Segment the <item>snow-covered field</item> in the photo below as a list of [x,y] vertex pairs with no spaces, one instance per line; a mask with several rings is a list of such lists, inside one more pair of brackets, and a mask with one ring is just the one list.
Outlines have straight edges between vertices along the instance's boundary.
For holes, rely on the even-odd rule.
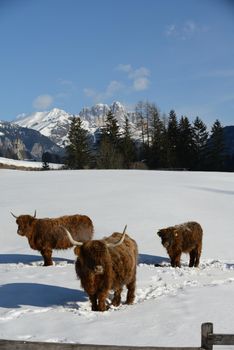
[[[0,158],[0,164],[4,164],[9,166],[31,168],[37,169],[41,169],[43,165],[43,163],[41,162],[37,162],[22,160],[15,160],[7,158],[1,157]],[[48,164],[51,170],[52,169],[59,169],[63,166],[61,164],[49,163]]]
[[[233,333],[234,317],[233,307],[234,285],[234,255],[233,251],[234,235],[234,173],[209,173],[142,171],[68,171],[30,172],[7,170],[0,170],[0,236],[1,240],[0,261],[0,338],[35,341],[70,342],[97,344],[137,345],[158,346],[200,346],[200,327],[202,322],[214,322],[215,333]],[[128,306],[123,304],[104,313],[92,312],[88,299],[75,275],[73,249],[54,252],[55,264],[49,267],[42,267],[42,258],[38,252],[31,250],[26,239],[17,235],[15,221],[10,214],[11,210],[17,215],[25,213],[32,214],[36,208],[38,217],[51,217],[75,213],[88,214],[95,224],[95,237],[100,238],[115,231],[121,231],[128,223],[128,233],[138,242],[139,252],[136,298],[134,305]],[[182,268],[171,268],[166,252],[155,232],[160,228],[184,222],[189,220],[196,220],[201,224],[204,230],[203,251],[199,268],[188,268],[188,256],[182,255]],[[161,267],[153,266],[160,263]]]

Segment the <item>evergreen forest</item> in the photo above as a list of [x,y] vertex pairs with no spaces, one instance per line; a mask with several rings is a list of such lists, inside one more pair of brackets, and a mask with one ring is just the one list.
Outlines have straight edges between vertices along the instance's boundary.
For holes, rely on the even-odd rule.
[[133,126],[129,121],[128,116],[124,116],[124,124],[120,127],[116,118],[110,110],[106,116],[104,125],[96,131],[94,139],[83,127],[81,119],[73,116],[68,137],[69,142],[66,151],[65,163],[67,168],[72,169],[143,169],[176,170],[211,171],[234,171],[234,157],[226,152],[225,147],[223,128],[219,120],[215,120],[209,133],[206,125],[198,116],[191,122],[186,115],[178,118],[175,111],[171,110],[168,115],[162,115],[155,104],[141,101],[136,105],[135,110],[136,122]]

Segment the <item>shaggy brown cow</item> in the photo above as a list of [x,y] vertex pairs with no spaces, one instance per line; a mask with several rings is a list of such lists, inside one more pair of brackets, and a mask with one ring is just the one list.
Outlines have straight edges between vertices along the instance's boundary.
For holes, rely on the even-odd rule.
[[126,226],[123,234],[115,232],[110,236],[99,240],[87,241],[83,243],[75,241],[66,228],[65,230],[72,244],[76,246],[74,250],[75,253],[78,257],[75,265],[77,276],[80,278],[82,286],[89,296],[93,311],[104,311],[107,309],[106,300],[111,289],[114,291],[114,296],[112,301],[112,305],[119,306],[121,301],[121,293],[125,284],[128,290],[126,304],[132,304],[135,297],[136,273],[136,269],[138,253],[137,243],[125,233]]
[[44,266],[53,265],[52,258],[52,249],[65,249],[70,248],[73,246],[70,242],[61,226],[66,227],[73,235],[77,239],[81,241],[91,240],[93,236],[93,224],[90,218],[84,215],[75,215],[63,216],[56,218],[48,218],[38,219],[34,216],[24,215],[17,216],[12,213],[11,214],[15,217],[18,228],[17,233],[22,236],[27,236],[29,244],[32,249],[40,251],[41,254],[44,259]]
[[188,222],[182,224],[162,229],[160,229],[157,233],[161,240],[162,245],[166,248],[168,254],[171,260],[171,265],[174,267],[180,267],[180,258],[182,253],[190,253],[190,258],[189,267],[198,266],[201,253],[202,245],[202,239],[203,231],[199,223],[195,222]]

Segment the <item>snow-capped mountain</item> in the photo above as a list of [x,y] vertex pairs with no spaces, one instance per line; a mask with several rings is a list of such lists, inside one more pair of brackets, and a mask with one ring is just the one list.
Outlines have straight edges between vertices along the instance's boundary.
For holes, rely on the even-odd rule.
[[110,109],[108,105],[106,104],[96,104],[95,106],[89,107],[85,107],[80,111],[79,115],[82,120],[85,120],[89,122],[90,126],[97,127],[101,126],[104,124],[105,118]]
[[63,110],[55,108],[50,111],[44,112],[36,112],[32,114],[28,115],[20,115],[12,122],[23,127],[30,128],[34,129],[38,131],[42,134],[48,137],[54,142],[61,146],[66,145],[67,138],[70,124],[72,116],[80,117],[83,123],[83,127],[88,130],[90,134],[94,134],[96,130],[104,125],[107,113],[111,110],[114,115],[117,119],[120,126],[124,126],[123,125],[126,115],[129,119],[130,123],[134,121],[134,113],[127,112],[124,106],[119,102],[114,102],[109,106],[106,104],[97,104],[91,107],[86,107],[81,110],[79,114],[72,115]]
[[109,106],[106,104],[96,104],[95,106],[89,107],[91,108],[86,107],[81,110],[79,114],[80,118],[89,122],[91,127],[94,128],[100,127],[104,125],[107,113],[111,111],[118,121],[119,125],[122,126],[124,122],[126,116],[128,116],[129,118],[130,113],[126,111],[125,107],[119,102],[112,102],[114,103]]
[[67,136],[69,129],[71,119],[72,115],[68,113],[63,110],[55,108],[48,112],[36,112],[32,114],[28,115],[19,115],[14,123],[22,127],[30,128],[39,131],[43,135],[48,137],[54,142],[60,146],[64,146]]
[[0,121],[0,156],[5,157],[19,159],[28,159],[41,160],[42,154],[46,152],[56,155],[63,156],[64,150],[47,137],[43,135],[39,132],[35,130],[29,128],[25,128],[15,124],[3,121]]

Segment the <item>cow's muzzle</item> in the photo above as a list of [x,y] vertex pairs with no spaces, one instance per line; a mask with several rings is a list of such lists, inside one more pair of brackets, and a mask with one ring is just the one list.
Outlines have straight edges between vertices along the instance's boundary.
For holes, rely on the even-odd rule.
[[23,231],[22,231],[18,229],[17,232],[18,235],[23,236],[24,236],[24,235]]
[[169,243],[168,241],[167,241],[163,243],[163,246],[166,248],[168,248],[170,244]]
[[94,272],[96,275],[103,274],[104,273],[104,269],[102,265],[96,265],[94,268]]

